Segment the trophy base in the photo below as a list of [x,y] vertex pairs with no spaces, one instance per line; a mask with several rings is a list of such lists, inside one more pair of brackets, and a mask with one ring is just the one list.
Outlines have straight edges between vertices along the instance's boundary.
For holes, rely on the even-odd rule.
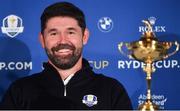
[[159,110],[159,107],[155,104],[149,100],[148,100],[142,104],[138,107],[138,110],[143,111],[152,111]]

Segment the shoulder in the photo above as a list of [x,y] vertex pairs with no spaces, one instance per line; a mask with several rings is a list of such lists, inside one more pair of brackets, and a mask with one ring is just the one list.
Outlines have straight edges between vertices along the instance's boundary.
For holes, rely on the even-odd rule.
[[19,90],[31,88],[30,89],[37,87],[37,85],[42,79],[42,74],[40,73],[35,73],[35,74],[21,78],[18,79],[11,83],[10,87],[8,88],[11,90]]
[[101,74],[94,74],[94,77],[102,81],[103,82],[117,84],[121,84],[119,81],[114,78],[106,76],[107,75]]
[[114,78],[106,76],[103,74],[94,74],[94,77],[98,79],[96,80],[98,80],[100,84],[105,84],[107,87],[116,88],[124,89],[124,87],[120,81],[119,81]]
[[34,73],[36,74],[32,74],[32,75],[21,78],[13,82],[13,84],[23,84],[21,85],[26,84],[33,84],[39,81],[42,77],[42,73]]
[[16,107],[19,107],[25,103],[24,99],[25,100],[29,100],[28,101],[37,97],[39,92],[38,87],[38,85],[36,84],[39,79],[40,77],[41,79],[41,73],[36,73],[38,74],[34,74],[31,76],[24,77],[17,80],[12,83],[11,84],[7,90],[3,98],[2,99],[1,103],[0,103],[2,106],[3,107],[10,109],[12,108],[10,107],[15,108],[17,104],[18,106]]

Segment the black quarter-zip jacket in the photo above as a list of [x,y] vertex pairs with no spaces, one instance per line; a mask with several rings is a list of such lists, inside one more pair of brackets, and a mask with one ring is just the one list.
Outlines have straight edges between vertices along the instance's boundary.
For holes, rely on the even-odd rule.
[[[53,66],[48,63],[43,63],[44,69],[42,72],[20,79],[11,84],[4,97],[1,102],[0,107],[2,109],[108,109],[106,110],[115,109],[132,109],[131,102],[126,91],[122,85],[116,80],[105,76],[101,74],[96,74],[92,69],[87,61],[83,58],[83,66],[81,70],[77,71],[74,75],[70,80],[66,86],[64,84],[58,72]],[[87,99],[89,97],[86,95],[93,95],[93,99]],[[63,94],[66,93],[66,95]]]

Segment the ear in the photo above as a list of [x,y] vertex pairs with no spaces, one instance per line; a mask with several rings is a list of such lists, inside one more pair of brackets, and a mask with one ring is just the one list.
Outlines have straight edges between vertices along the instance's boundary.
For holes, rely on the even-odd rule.
[[87,44],[89,37],[89,30],[86,28],[84,32],[83,41],[83,45]]
[[43,33],[39,33],[39,40],[41,44],[42,47],[44,48],[45,47],[44,38],[42,34]]

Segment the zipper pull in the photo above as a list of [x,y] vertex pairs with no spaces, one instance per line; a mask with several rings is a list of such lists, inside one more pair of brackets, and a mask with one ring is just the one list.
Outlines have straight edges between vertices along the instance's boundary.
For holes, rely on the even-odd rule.
[[66,96],[66,85],[64,85],[64,96]]

